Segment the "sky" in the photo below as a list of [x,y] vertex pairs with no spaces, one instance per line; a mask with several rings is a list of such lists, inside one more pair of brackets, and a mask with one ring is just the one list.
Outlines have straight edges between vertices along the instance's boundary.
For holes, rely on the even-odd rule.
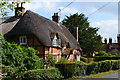
[[[73,14],[78,13],[80,14],[81,13],[85,14],[86,17],[88,17],[88,22],[89,20],[90,24],[91,27],[95,27],[99,28],[98,34],[99,34],[103,37],[103,41],[105,37],[106,38],[109,40],[109,38],[112,38],[113,40],[113,42],[117,42],[118,26],[118,1],[114,0],[109,0],[105,2],[106,1],[100,0],[90,0],[92,1],[88,0],[58,0],[55,1],[51,0],[44,0],[46,1],[40,0],[31,0],[31,2],[29,3],[24,4],[24,6],[26,10],[30,10],[34,12],[39,14],[40,15],[45,17],[51,19],[51,18],[55,12],[58,12],[65,7],[66,7],[66,8],[59,13],[60,17],[60,21],[62,21],[65,17]],[[71,2],[73,1],[72,5],[71,3],[67,8],[66,6]]]

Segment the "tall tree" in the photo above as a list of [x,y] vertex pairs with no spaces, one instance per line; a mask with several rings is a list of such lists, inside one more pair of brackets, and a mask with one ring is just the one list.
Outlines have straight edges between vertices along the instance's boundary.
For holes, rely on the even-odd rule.
[[81,13],[82,14],[75,13],[77,14],[69,15],[71,16],[66,16],[66,17],[62,22],[62,24],[66,26],[74,36],[75,31],[74,33],[75,30],[73,29],[76,27],[80,28],[79,29],[78,33],[79,35],[79,42],[81,46],[81,48],[82,48],[84,53],[93,53],[95,51],[99,51],[103,49],[102,41],[102,37],[96,32],[100,29],[96,28],[90,27],[88,20],[87,16],[86,18],[85,15]]

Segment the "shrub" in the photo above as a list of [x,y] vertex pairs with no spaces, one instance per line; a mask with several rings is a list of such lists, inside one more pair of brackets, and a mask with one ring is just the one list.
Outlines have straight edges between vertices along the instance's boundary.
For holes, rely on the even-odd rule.
[[94,62],[94,58],[90,57],[85,58],[87,57],[80,57],[81,61],[88,63]]
[[88,59],[84,57],[80,57],[80,60],[84,62],[88,63]]
[[64,77],[65,78],[69,78],[73,76],[74,75],[75,69],[76,64],[74,63],[64,63],[66,64],[62,63],[64,64],[56,64],[56,66]]
[[111,61],[112,69],[112,70],[116,70],[120,69],[120,60],[113,60]]
[[94,56],[94,61],[98,61],[111,60],[119,60],[120,58],[120,57],[100,57],[96,56],[95,58]]
[[50,67],[55,67],[56,60],[54,56],[52,55],[47,55],[46,57],[46,61],[45,59],[47,65]]
[[75,68],[74,76],[82,76],[86,75],[87,68],[87,64],[81,61],[79,62],[77,62]]
[[68,63],[68,59],[67,58],[61,57],[61,59],[56,63],[60,64],[63,64]]
[[[10,75],[8,75],[9,76],[13,78],[17,78],[21,77],[18,75],[25,71],[35,69],[42,69],[43,67],[43,61],[35,54],[38,54],[38,51],[34,50],[34,49],[29,47],[27,48],[19,46],[16,44],[12,44],[4,40],[4,39],[0,34],[0,38],[2,39],[0,43],[0,44],[2,48],[1,47],[2,53],[1,51],[2,57],[1,55],[2,59],[2,65],[6,65],[5,66],[4,68],[7,69],[6,66],[12,67],[11,68],[11,70],[15,69],[15,71],[10,71],[9,73],[9,69],[6,73]],[[15,73],[14,74],[14,75],[11,74]],[[6,78],[7,76],[6,74]]]
[[106,56],[111,56],[113,55],[105,52],[105,51],[101,51],[97,53],[96,56],[101,56],[108,57]]
[[96,63],[92,63],[88,64],[86,73],[87,75],[94,74],[98,73],[100,69],[99,65],[100,66],[99,64],[95,62]]
[[85,63],[81,61],[76,61],[75,64],[67,64],[69,63],[65,64],[56,64],[56,66],[60,71],[65,78],[67,78],[75,76],[81,76],[95,74],[101,72],[105,72],[111,70],[116,70],[120,69],[120,60],[105,60],[107,61],[103,61],[91,63]]
[[58,80],[63,78],[63,77],[57,68],[53,68],[51,69],[43,69],[31,70],[27,71],[23,74],[22,78],[26,80],[32,79],[35,80],[33,79],[44,80]]

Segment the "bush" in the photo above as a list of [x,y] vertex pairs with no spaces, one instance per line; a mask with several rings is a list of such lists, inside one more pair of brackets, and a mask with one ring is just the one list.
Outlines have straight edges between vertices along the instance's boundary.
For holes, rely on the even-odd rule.
[[100,64],[100,71],[98,72],[104,72],[108,71],[112,69],[111,61],[109,60],[105,60],[107,61],[101,61]]
[[94,62],[94,58],[90,57],[86,58],[87,57],[80,57],[81,61],[88,63]]
[[80,57],[80,60],[84,62],[88,63],[88,59],[84,57]]
[[79,62],[76,61],[76,63],[71,64],[73,63],[69,64],[68,63],[66,64],[56,64],[56,66],[60,71],[65,78],[69,78],[75,76],[81,76],[95,74],[101,72],[105,72],[111,70],[116,70],[120,69],[120,60],[105,60],[107,61],[103,61],[91,63],[85,63],[81,61]]
[[87,67],[88,64],[85,63],[81,61],[79,62],[77,62],[75,68],[74,76],[82,76],[86,75]]
[[98,63],[98,61],[111,60],[119,60],[120,58],[120,57],[100,57],[97,56],[93,57],[95,62],[96,60]]
[[113,60],[111,61],[112,69],[112,70],[116,70],[120,69],[120,60]]
[[55,67],[56,60],[54,56],[52,55],[47,55],[46,57],[46,61],[45,59],[47,66],[51,67]]
[[65,78],[69,78],[73,76],[75,71],[75,68],[76,64],[74,63],[66,63],[64,64],[56,64],[56,66],[64,77]]
[[108,57],[106,56],[111,56],[113,55],[105,52],[105,51],[101,51],[97,53],[96,56],[101,56]]
[[67,58],[61,57],[61,59],[56,63],[60,64],[63,64],[68,63],[68,59]]
[[95,74],[99,72],[100,68],[99,65],[100,67],[99,63],[95,63],[97,62],[88,64],[86,72],[86,75]]
[[[6,65],[7,66],[11,67],[11,70],[15,69],[15,71],[10,71],[10,73],[8,69],[8,72],[5,73],[7,73],[9,77],[13,78],[17,78],[21,77],[18,75],[25,71],[35,69],[42,69],[44,65],[43,64],[43,60],[42,60],[35,54],[39,54],[38,51],[34,50],[34,49],[29,47],[27,48],[19,46],[16,44],[12,44],[4,40],[4,39],[0,34],[0,38],[2,39],[0,43],[0,44],[2,48],[1,47],[2,53],[1,51],[2,57],[1,55],[2,59],[2,65],[5,65],[5,67],[3,68],[7,69]],[[11,74],[15,73],[14,74],[14,75]],[[7,78],[7,75],[6,76]]]
[[22,78],[26,80],[32,79],[35,80],[33,79],[44,80],[58,80],[63,78],[63,77],[59,71],[57,70],[59,69],[53,68],[51,69],[43,69],[31,70],[27,71],[23,74]]

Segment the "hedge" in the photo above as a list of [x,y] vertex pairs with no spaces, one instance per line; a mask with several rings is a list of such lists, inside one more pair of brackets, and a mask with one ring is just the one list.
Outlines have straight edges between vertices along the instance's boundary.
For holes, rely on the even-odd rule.
[[63,77],[60,72],[57,68],[53,68],[51,69],[43,69],[31,70],[27,71],[23,74],[22,78],[26,80],[33,79],[34,79],[37,80],[35,79],[42,80],[56,80],[57,79],[58,80],[63,78]]
[[77,66],[73,63],[64,63],[62,64],[56,64],[56,66],[64,77],[64,78],[68,78],[73,76],[75,71],[75,66]]
[[120,56],[114,56],[106,57],[102,56],[104,57],[98,56],[82,56],[81,59],[83,62],[88,62],[87,58],[88,59],[89,58],[93,58],[93,60],[98,62],[98,61],[111,60],[119,60],[120,58]]
[[105,60],[107,61],[103,61],[91,63],[80,63],[82,62],[77,63],[65,64],[56,64],[56,66],[60,71],[65,78],[69,78],[75,76],[81,76],[95,74],[101,72],[105,72],[111,70],[116,70],[120,69],[120,60]]

